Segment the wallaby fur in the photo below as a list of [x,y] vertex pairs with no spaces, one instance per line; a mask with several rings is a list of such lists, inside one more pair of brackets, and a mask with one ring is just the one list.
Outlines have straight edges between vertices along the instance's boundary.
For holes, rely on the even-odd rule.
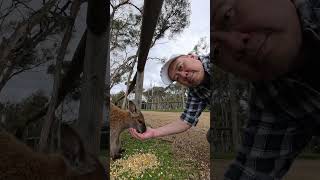
[[120,135],[125,129],[132,128],[136,129],[139,133],[142,133],[146,131],[146,127],[143,115],[138,109],[137,111],[136,105],[131,101],[129,101],[129,111],[123,110],[111,103],[110,102],[111,106],[110,129],[110,155],[113,160],[116,159],[121,158],[121,153],[124,149],[121,149]]
[[70,126],[63,125],[61,129],[61,146],[62,152],[59,154],[53,154],[49,155],[43,153],[35,152],[23,143],[18,141],[15,137],[0,128],[0,180],[103,180],[108,179],[105,169],[96,157],[86,152],[80,138]]

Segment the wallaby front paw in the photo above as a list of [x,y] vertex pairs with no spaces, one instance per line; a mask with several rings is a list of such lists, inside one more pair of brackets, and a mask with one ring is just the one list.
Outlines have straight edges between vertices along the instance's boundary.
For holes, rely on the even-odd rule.
[[112,159],[114,161],[121,158],[121,154],[117,154],[113,156]]
[[124,148],[120,148],[119,153],[121,154],[125,152],[125,149]]

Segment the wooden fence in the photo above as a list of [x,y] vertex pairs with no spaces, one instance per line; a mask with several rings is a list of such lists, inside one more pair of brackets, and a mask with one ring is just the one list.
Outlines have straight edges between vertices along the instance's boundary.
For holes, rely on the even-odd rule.
[[170,110],[183,110],[184,106],[184,103],[180,101],[176,101],[174,102],[142,102],[141,107],[142,110],[159,110],[163,111]]

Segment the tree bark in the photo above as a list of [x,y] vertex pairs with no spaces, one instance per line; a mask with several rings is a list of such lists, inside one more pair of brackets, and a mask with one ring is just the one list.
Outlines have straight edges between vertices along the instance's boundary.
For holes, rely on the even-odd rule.
[[131,93],[129,92],[130,86],[130,80],[132,76],[133,72],[133,69],[136,63],[137,59],[137,55],[136,55],[133,64],[132,62],[131,70],[128,76],[127,82],[127,86],[126,91],[124,95],[124,101],[123,99],[122,109],[125,109],[127,100],[127,96]]
[[152,40],[155,30],[157,23],[161,10],[163,2],[163,0],[155,0],[151,1],[145,0],[144,3],[143,18],[141,30],[140,41],[138,53],[137,79],[137,83],[135,101],[137,102],[137,106],[140,110],[141,104],[142,95],[143,87],[143,74],[145,65],[149,51],[151,46]]
[[137,74],[137,81],[135,91],[135,101],[137,105],[137,109],[139,109],[140,111],[141,107],[142,99],[143,87],[144,71],[138,71]]
[[80,106],[79,111],[79,116],[77,124],[77,128],[87,150],[93,154],[98,155],[100,148],[100,131],[103,117],[105,81],[107,62],[109,59],[109,28],[110,30],[109,21],[109,1],[95,1],[88,1],[87,25],[88,27],[86,48],[85,53],[83,77],[83,82],[81,90]]

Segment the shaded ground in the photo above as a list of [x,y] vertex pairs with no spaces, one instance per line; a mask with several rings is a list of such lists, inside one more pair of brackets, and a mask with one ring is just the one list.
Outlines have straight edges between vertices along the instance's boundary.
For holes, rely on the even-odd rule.
[[[209,144],[206,139],[206,135],[207,131],[210,126],[210,112],[203,112],[199,119],[199,122],[196,127],[193,127],[187,131],[179,134],[161,138],[162,139],[168,141],[172,143],[174,153],[177,158],[180,158],[191,162],[195,162],[197,170],[201,173],[201,179],[209,179],[209,168],[210,160],[209,162],[210,157],[209,152]],[[147,124],[152,127],[158,127],[169,123],[179,118],[181,113],[179,112],[164,112],[144,111],[143,113]]]
[[[293,165],[290,169],[288,173],[284,178],[284,180],[318,180],[320,176],[320,160],[309,160],[299,159],[295,161]],[[222,180],[224,172],[231,160],[226,160],[218,159],[214,161],[214,173],[213,171],[214,176],[214,180]]]

